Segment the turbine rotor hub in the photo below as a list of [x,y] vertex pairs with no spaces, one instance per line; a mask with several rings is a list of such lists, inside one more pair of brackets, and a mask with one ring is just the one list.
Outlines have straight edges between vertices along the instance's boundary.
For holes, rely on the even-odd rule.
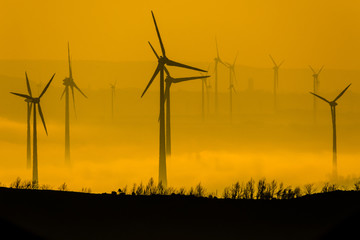
[[338,105],[335,101],[331,102],[330,101],[330,105],[334,107]]

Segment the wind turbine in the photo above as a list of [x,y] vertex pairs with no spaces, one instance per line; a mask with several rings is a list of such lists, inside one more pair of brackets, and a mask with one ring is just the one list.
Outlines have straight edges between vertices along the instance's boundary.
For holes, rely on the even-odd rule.
[[229,90],[230,108],[230,120],[232,120],[232,104],[233,106],[232,99],[232,92],[237,93],[234,86],[233,80],[233,76],[236,81],[235,64],[237,59],[238,53],[237,53],[233,62],[233,64],[227,63],[226,66],[228,67],[229,71]]
[[74,88],[80,92],[86,99],[87,97],[80,89],[73,80],[71,62],[70,53],[69,42],[68,45],[68,55],[69,73],[69,77],[68,77],[63,80],[63,84],[65,88],[61,96],[61,100],[63,97],[65,93],[65,160],[66,164],[70,165],[70,125],[69,100],[69,88],[71,89],[73,102],[75,117],[76,117],[75,99],[74,92]]
[[117,80],[116,80],[114,84],[111,84],[110,82],[111,94],[112,97],[111,98],[111,102],[112,116],[113,119],[114,115],[114,103],[115,91]]
[[218,45],[217,43],[217,39],[215,38],[216,47],[217,55],[214,60],[215,62],[214,70],[215,72],[215,113],[218,113],[218,63],[222,63],[225,67],[226,65],[221,59],[219,55]]
[[[309,64],[309,66],[313,73],[313,75],[312,75],[314,80],[313,85],[313,91],[316,95],[318,93],[319,85],[319,78],[318,80],[319,75],[321,72],[323,68],[323,65],[317,73]],[[316,97],[314,96],[313,106],[314,110],[314,121],[316,118]]]
[[[31,121],[31,117],[32,103],[26,99],[25,98],[25,102],[27,103],[27,168],[29,169],[31,166],[31,132],[30,127]],[[32,94],[29,81],[28,79],[27,72],[25,72],[27,89],[30,97],[32,96]]]
[[178,67],[190,69],[198,71],[206,72],[206,71],[193,67],[173,61],[167,58],[162,40],[160,34],[153,12],[151,11],[154,23],[159,41],[163,56],[158,57],[158,65],[154,73],[144,91],[141,96],[142,98],[157,75],[160,73],[160,118],[159,141],[159,180],[166,188],[167,184],[166,161],[165,135],[165,111],[164,107],[165,101],[165,96],[164,89],[165,81],[164,77],[165,65]]
[[[208,89],[209,87],[207,83],[207,78],[203,77],[205,78],[202,78],[202,119],[204,122],[205,116],[205,93],[206,91],[207,99],[207,107],[209,110],[209,100]],[[207,71],[208,73],[209,69],[210,65],[209,64]],[[205,75],[201,73],[202,76],[206,76]]]
[[277,106],[277,96],[278,80],[278,73],[280,66],[284,63],[284,59],[278,66],[277,64],[271,55],[269,55],[274,65],[273,69],[274,71],[274,105],[276,110]]
[[[36,112],[36,105],[38,108],[39,114],[41,118],[46,134],[48,135],[46,126],[43,114],[41,109],[40,100],[41,98],[45,93],[53,79],[55,75],[54,73],[53,75],[48,83],[43,90],[39,96],[39,97],[35,98],[32,96],[29,82],[27,77],[27,86],[29,95],[11,92],[9,93],[25,98],[26,102],[31,104],[32,106],[33,104],[33,112],[34,110],[33,117],[33,184],[37,186],[38,184],[38,160],[37,147],[37,143]],[[27,113],[31,112],[31,107],[30,105],[30,111]],[[28,113],[28,115],[28,120],[30,117]]]
[[333,130],[333,176],[335,180],[337,177],[337,151],[336,132],[336,107],[337,103],[336,102],[345,92],[350,86],[352,84],[349,84],[333,101],[329,101],[326,99],[312,92],[309,92],[312,94],[317,97],[326,102],[330,105],[331,111],[332,122]]

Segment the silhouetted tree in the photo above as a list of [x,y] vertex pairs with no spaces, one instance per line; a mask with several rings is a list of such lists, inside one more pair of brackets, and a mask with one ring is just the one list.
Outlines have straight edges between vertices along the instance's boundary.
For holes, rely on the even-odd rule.
[[266,189],[266,179],[264,178],[258,181],[257,189],[257,193],[256,198],[259,199],[265,199]]
[[153,195],[157,193],[157,188],[153,179],[154,178],[150,178],[145,190],[145,195]]
[[164,195],[165,195],[166,191],[165,187],[162,182],[161,180],[158,184],[157,189],[157,194]]
[[144,195],[144,191],[145,191],[143,184],[142,185],[142,181],[139,186],[136,188],[135,193],[137,195]]
[[277,199],[281,199],[283,194],[284,188],[283,187],[283,183],[281,182],[277,191],[276,190],[276,195]]
[[229,199],[231,197],[231,193],[229,192],[231,192],[229,187],[225,187],[224,189],[223,196],[224,199]]
[[255,182],[252,178],[246,183],[243,193],[243,195],[245,199],[254,199],[255,187]]
[[315,184],[306,184],[305,186],[304,184],[305,194],[306,195],[310,195],[314,193],[315,192],[314,185]]
[[242,188],[238,180],[235,184],[233,184],[230,190],[230,194],[232,199],[240,199],[241,197],[242,192]]

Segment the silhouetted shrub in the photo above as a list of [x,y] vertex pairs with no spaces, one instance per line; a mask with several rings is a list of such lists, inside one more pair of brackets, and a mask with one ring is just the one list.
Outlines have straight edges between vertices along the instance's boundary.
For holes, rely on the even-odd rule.
[[354,183],[355,192],[356,191],[360,191],[360,180],[358,180],[358,181]]
[[323,193],[335,191],[340,189],[339,188],[336,184],[331,184],[328,182],[326,182],[323,187],[321,191]]
[[165,195],[166,191],[165,187],[161,181],[158,183],[157,190],[157,194],[164,195]]
[[91,193],[91,188],[83,187],[81,191],[81,192],[86,193]]
[[66,183],[65,182],[59,186],[58,190],[63,191],[68,191],[68,187]]
[[124,189],[119,188],[118,191],[119,195],[126,195],[127,193],[127,185],[124,185],[126,186],[122,188]]
[[144,195],[145,190],[143,185],[142,182],[141,182],[139,186],[136,188],[135,193],[137,195]]
[[294,190],[295,199],[296,198],[303,196],[302,195],[301,188],[300,187],[296,187]]
[[10,188],[20,189],[21,183],[21,178],[19,177],[17,177],[15,181],[10,184]]
[[277,188],[277,184],[276,180],[274,180],[269,184],[268,185],[268,189],[269,199],[273,199],[275,195],[275,192]]
[[145,195],[153,195],[157,193],[157,188],[154,182],[153,178],[150,178],[148,183],[145,189]]
[[186,189],[183,187],[182,187],[178,190],[177,194],[182,195],[186,195]]
[[201,184],[200,182],[195,188],[194,195],[197,197],[204,197],[206,192],[206,190]]

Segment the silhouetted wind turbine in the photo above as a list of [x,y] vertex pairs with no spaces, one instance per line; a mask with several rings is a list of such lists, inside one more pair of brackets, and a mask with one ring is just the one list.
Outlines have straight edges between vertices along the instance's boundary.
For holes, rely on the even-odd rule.
[[[32,104],[26,97],[25,101],[27,104],[27,168],[30,168],[31,166],[31,135],[30,124],[31,116]],[[26,83],[29,96],[32,97],[32,94],[29,81],[28,78],[26,71],[25,73],[26,79]]]
[[116,85],[117,81],[114,82],[116,83],[112,84],[110,82],[111,94],[111,103],[112,115],[112,119],[114,116],[114,101],[115,93]]
[[[319,75],[321,72],[323,68],[323,65],[317,73],[309,64],[309,66],[313,73],[313,75],[312,75],[314,80],[313,85],[313,91],[316,95],[318,93],[319,83],[319,78],[318,80]],[[314,121],[316,118],[316,97],[314,96],[313,106],[314,114]]]
[[[31,91],[29,83],[27,78],[27,86],[29,95],[11,92],[11,94],[12,94],[25,98],[25,101],[33,106],[34,113],[33,114],[33,183],[38,186],[38,164],[37,143],[37,139],[36,118],[36,105],[38,108],[39,114],[41,118],[46,134],[48,134],[43,114],[41,109],[40,102],[41,97],[42,97],[48,88],[53,79],[55,75],[54,73],[50,80],[41,93],[39,97],[36,98],[32,97]],[[30,106],[30,111],[27,113],[31,112],[31,107]]]
[[70,53],[69,42],[68,44],[68,55],[69,73],[69,77],[68,77],[63,80],[63,84],[65,88],[61,96],[61,100],[65,93],[65,160],[66,164],[70,165],[70,125],[69,100],[69,88],[71,89],[73,102],[75,117],[76,117],[75,99],[74,92],[74,88],[78,90],[86,99],[87,97],[79,88],[73,80],[71,62]]
[[336,180],[337,176],[337,151],[336,132],[336,107],[337,103],[336,102],[345,92],[350,86],[352,84],[349,84],[333,101],[329,101],[326,99],[314,93],[310,92],[312,94],[317,97],[326,102],[330,105],[331,109],[332,122],[333,130],[333,176]]
[[284,63],[284,59],[278,66],[277,64],[271,55],[269,55],[274,65],[273,69],[274,71],[274,105],[276,110],[277,106],[277,96],[278,80],[278,73],[280,66]]
[[206,71],[196,68],[183,64],[173,61],[167,58],[162,40],[160,34],[153,12],[151,11],[154,23],[159,41],[161,48],[163,56],[158,57],[158,65],[154,73],[144,91],[141,96],[142,97],[146,92],[149,87],[152,83],[156,76],[160,73],[160,125],[159,136],[160,134],[159,141],[160,144],[159,149],[159,180],[166,188],[167,184],[166,161],[165,135],[165,111],[164,106],[165,100],[164,85],[165,81],[164,77],[165,65],[178,67],[190,69],[198,71],[206,72]]
[[[207,98],[207,103],[208,105],[209,103],[208,97],[209,99],[208,93],[208,89],[207,78],[203,78],[202,81],[202,119],[204,122],[205,116],[205,92],[206,90]],[[209,64],[207,71],[208,73],[209,69],[210,65]],[[202,74],[200,75],[204,76],[206,75]],[[207,105],[208,109],[210,107]]]
[[230,120],[232,120],[232,108],[233,104],[232,99],[232,92],[237,93],[234,86],[233,78],[233,76],[236,81],[235,65],[237,58],[238,54],[236,54],[236,56],[233,62],[233,64],[227,63],[226,66],[228,67],[229,71],[229,90],[230,108]]
[[215,113],[218,113],[218,63],[220,63],[226,66],[224,62],[221,59],[219,55],[218,44],[217,45],[217,40],[215,37],[216,47],[217,55],[215,59],[214,58],[215,64],[214,68],[215,74]]

